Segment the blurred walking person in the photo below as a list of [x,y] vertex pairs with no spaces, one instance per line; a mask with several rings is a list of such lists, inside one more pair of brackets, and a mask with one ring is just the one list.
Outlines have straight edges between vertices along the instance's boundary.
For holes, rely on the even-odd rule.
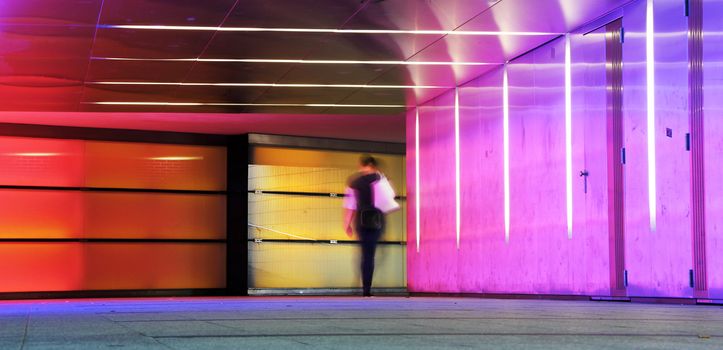
[[350,177],[344,200],[344,223],[347,235],[352,238],[355,231],[361,243],[361,269],[363,296],[371,296],[371,289],[373,277],[376,246],[384,231],[386,214],[398,209],[400,205],[394,200],[395,194],[387,178],[379,171],[378,162],[374,157],[367,155],[361,155],[359,165],[359,171]]

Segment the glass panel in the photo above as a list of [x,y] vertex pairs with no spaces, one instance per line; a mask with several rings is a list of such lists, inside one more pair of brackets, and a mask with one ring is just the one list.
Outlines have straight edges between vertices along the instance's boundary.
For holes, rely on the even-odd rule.
[[159,289],[189,289],[224,288],[226,275],[225,268],[226,244],[205,244],[201,243],[191,244],[158,243],[148,244],[127,243],[99,244],[85,244],[84,255],[83,289],[94,290],[136,289],[140,290]]
[[10,137],[0,137],[0,185],[78,187],[83,186],[83,169],[82,160],[83,145],[82,141]]
[[82,238],[83,228],[83,193],[76,191],[15,190],[0,190],[0,238]]
[[0,248],[0,256],[3,260],[0,264],[0,292],[16,292],[59,291],[78,290],[83,289],[82,279],[83,271],[82,267],[83,257],[82,244],[70,243],[1,243]]
[[2,243],[0,247],[0,254],[4,262],[0,265],[0,292],[70,291],[75,290],[103,290],[124,289],[128,290],[225,288],[225,255],[226,249],[224,244],[164,244],[104,243]]
[[[337,169],[341,172],[334,179],[341,179],[344,184],[348,176],[354,173],[357,169],[360,153],[318,150],[310,150],[267,147],[254,147],[252,151],[252,163],[256,165],[267,165],[279,167],[314,168],[332,168]],[[390,180],[397,194],[402,196],[406,195],[405,161],[405,157],[400,155],[391,155],[373,154],[380,162],[380,168]],[[277,186],[276,182],[271,185]]]
[[226,235],[226,197],[222,195],[208,195],[141,193],[113,193],[100,192],[96,193],[86,193],[86,204],[85,229],[87,238],[142,238],[165,239],[224,239]]
[[203,190],[222,191],[226,189],[226,148],[218,147],[171,145],[132,143],[106,142],[86,142],[86,185],[90,187],[115,188],[175,189],[182,190]]
[[[359,262],[360,248],[357,244],[289,243],[266,242],[258,243],[249,242],[249,288],[356,288],[361,287]],[[401,245],[379,245],[377,249],[373,286],[384,288],[402,288],[406,286],[405,277],[406,247]]]
[[[295,194],[252,193],[248,195],[249,211],[249,238],[265,240],[259,243],[249,242],[249,287],[262,289],[349,288],[360,288],[360,245],[356,243],[335,244],[316,242],[269,242],[268,240],[293,240],[344,241],[349,240],[343,228],[342,197],[307,195],[302,193],[344,193],[348,178],[357,171],[359,153],[261,147],[255,147],[252,156],[252,163],[249,167],[249,190],[291,192]],[[374,287],[401,288],[406,287],[406,245],[387,245],[378,246]],[[406,195],[404,172],[405,160],[404,156],[376,155],[381,161],[381,168],[390,180],[398,195]],[[406,241],[406,201],[400,200],[403,209],[387,216],[387,229],[381,241]]]
[[[249,238],[276,239],[348,240],[343,225],[342,198],[290,195],[266,194],[255,194],[251,193],[248,197],[249,209]],[[387,226],[382,241],[406,241],[405,221],[406,213],[406,203],[401,201],[402,209],[387,216]]]
[[353,172],[348,169],[311,167],[295,167],[260,165],[249,165],[249,189],[254,190],[277,191],[300,192],[331,193],[344,193],[347,180]]
[[0,190],[0,238],[139,238],[170,239],[224,239],[226,234],[226,204],[224,195],[151,194],[135,193],[100,193],[72,191],[18,190]]

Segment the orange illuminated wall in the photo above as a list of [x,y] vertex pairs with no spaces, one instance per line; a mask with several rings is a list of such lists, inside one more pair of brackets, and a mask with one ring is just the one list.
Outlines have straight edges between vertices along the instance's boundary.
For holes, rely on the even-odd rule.
[[225,245],[210,243],[189,244],[169,243],[63,243],[36,242],[28,243],[0,243],[0,256],[4,257],[0,269],[2,292],[113,290],[192,289],[221,288],[225,286]]
[[189,239],[224,239],[226,235],[226,195],[145,193],[109,193],[98,192],[85,194],[86,214],[84,218],[85,238]]
[[133,188],[156,189],[221,191],[226,189],[226,150],[215,147],[146,144],[140,144],[109,142],[87,142],[85,153],[85,181],[87,186],[105,188]]
[[210,289],[225,287],[226,233],[226,149],[221,147],[7,137],[0,137],[0,256],[0,292],[34,292],[104,290]]
[[15,238],[55,239],[60,238],[82,238],[83,228],[83,193],[76,191],[69,191],[0,189],[0,238],[10,239]]

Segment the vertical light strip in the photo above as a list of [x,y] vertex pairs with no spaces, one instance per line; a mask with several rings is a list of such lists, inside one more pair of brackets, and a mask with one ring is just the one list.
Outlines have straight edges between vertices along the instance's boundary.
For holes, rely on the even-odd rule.
[[416,250],[418,254],[420,250],[420,234],[421,230],[420,223],[420,207],[421,203],[420,196],[421,198],[420,187],[420,141],[419,136],[420,132],[419,117],[419,109],[418,106],[415,110],[415,167],[415,202],[416,246]]
[[566,187],[567,221],[567,229],[568,239],[572,239],[573,229],[573,188],[572,183],[573,179],[572,158],[572,88],[571,55],[571,47],[570,34],[565,35],[565,121],[566,131],[565,135],[566,149]]
[[460,134],[459,121],[460,117],[459,94],[459,86],[455,90],[454,124],[455,130],[455,206],[456,210],[455,214],[456,224],[456,248],[460,250],[461,217],[461,192],[460,169]]
[[655,78],[654,23],[653,19],[654,15],[653,0],[647,0],[646,25],[646,52],[647,86],[647,137],[648,159],[649,211],[650,219],[650,228],[653,233],[656,229],[657,223],[656,217],[657,213],[656,192],[656,140],[655,136],[656,132],[655,125]]
[[504,168],[504,206],[505,242],[509,244],[510,232],[510,164],[509,160],[510,156],[509,143],[509,86],[507,65],[505,64],[503,74],[503,130]]

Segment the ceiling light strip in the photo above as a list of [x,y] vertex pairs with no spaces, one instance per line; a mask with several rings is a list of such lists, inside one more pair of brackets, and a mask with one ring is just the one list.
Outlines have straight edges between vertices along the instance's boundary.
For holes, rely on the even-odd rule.
[[657,228],[657,202],[656,157],[656,120],[655,91],[656,87],[655,82],[655,50],[654,9],[653,0],[648,0],[646,11],[646,64],[647,88],[646,92],[647,96],[647,132],[648,166],[648,186],[649,204],[650,226],[651,232],[655,232]]
[[252,27],[226,27],[204,26],[184,26],[162,25],[121,25],[105,24],[98,27],[104,29],[156,30],[177,31],[250,32],[270,32],[293,33],[350,34],[400,34],[423,35],[448,35],[471,36],[550,36],[561,35],[562,33],[527,31],[478,31],[422,30],[405,30],[383,29],[344,29],[322,28],[274,28]]
[[421,65],[444,66],[483,66],[498,65],[501,63],[479,62],[460,62],[438,61],[411,61],[389,60],[316,60],[294,59],[269,59],[213,58],[141,58],[119,57],[91,57],[92,60],[103,61],[136,61],[159,62],[198,62],[221,63],[274,63],[297,64],[357,64],[380,65]]
[[571,41],[570,34],[565,35],[565,64],[564,68],[565,82],[565,131],[566,165],[566,198],[567,220],[567,233],[568,239],[572,239],[573,235],[573,214],[574,210],[573,203],[573,183],[572,152],[572,70],[571,47]]
[[510,117],[509,94],[509,74],[507,65],[505,65],[503,69],[503,131],[503,158],[504,204],[504,227],[505,243],[509,243],[510,238],[511,220],[511,214],[510,205],[511,201],[510,192],[510,138],[509,121]]
[[420,253],[421,226],[421,194],[420,171],[420,143],[419,106],[415,110],[415,151],[414,155],[415,161],[415,214],[416,252]]
[[85,82],[89,85],[111,85],[150,86],[204,86],[227,87],[272,87],[295,88],[351,88],[374,89],[445,89],[450,88],[445,86],[421,85],[377,85],[355,84],[294,84],[272,83],[222,83],[186,82],[182,83],[176,82],[153,82],[131,81],[97,81],[95,82]]
[[291,103],[287,104],[279,103],[216,103],[194,102],[146,102],[124,101],[97,101],[95,102],[83,102],[83,104],[98,105],[132,106],[244,106],[267,107],[314,107],[337,108],[406,108],[406,105],[394,105],[372,104],[318,104],[314,103],[304,104],[299,103],[297,104]]
[[455,100],[454,105],[454,127],[455,135],[454,139],[455,143],[454,145],[455,151],[455,212],[456,234],[456,248],[460,250],[461,224],[461,181],[460,174],[461,176],[460,135],[460,115],[459,92],[459,87],[456,87],[454,96]]

